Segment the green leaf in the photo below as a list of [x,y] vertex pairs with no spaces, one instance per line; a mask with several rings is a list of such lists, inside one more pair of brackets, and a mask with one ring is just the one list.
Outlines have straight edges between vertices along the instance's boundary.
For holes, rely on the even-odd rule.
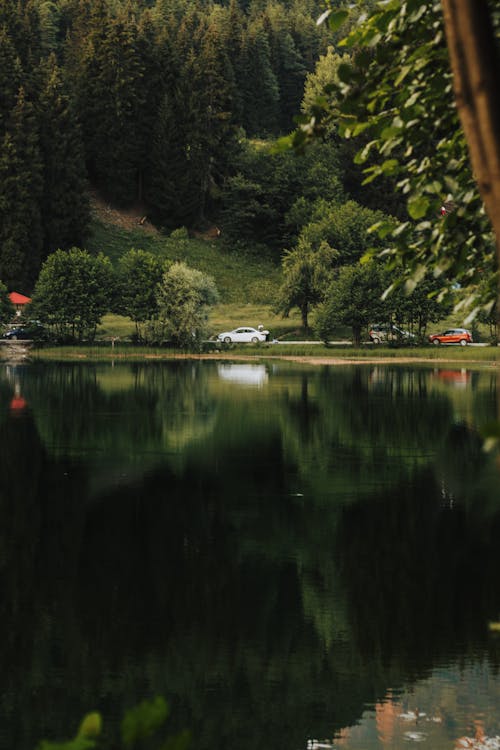
[[407,75],[413,70],[413,66],[409,65],[407,65],[402,67],[394,83],[395,87],[398,87],[402,82]]
[[430,202],[428,198],[424,196],[417,196],[409,199],[408,204],[408,211],[410,215],[413,219],[419,219],[425,216],[430,206]]
[[93,712],[86,715],[82,721],[76,737],[92,738],[96,737],[102,732],[102,716],[97,712]]
[[330,30],[334,32],[338,30],[343,24],[347,19],[349,15],[348,11],[344,10],[340,10],[329,14],[328,22]]
[[361,150],[357,152],[354,158],[354,163],[361,164],[365,162],[368,157],[369,153],[371,149],[378,141],[372,140],[364,146]]
[[161,746],[161,750],[187,750],[187,749],[191,743],[191,733],[187,730],[185,730],[174,736],[167,739],[165,743]]
[[384,161],[381,166],[381,170],[383,174],[388,175],[393,175],[397,170],[399,166],[399,163],[397,159],[390,159]]
[[123,743],[127,747],[131,747],[135,744],[137,740],[144,739],[152,735],[165,721],[169,712],[168,703],[160,696],[158,696],[151,701],[144,701],[137,706],[127,712],[122,720],[121,731]]

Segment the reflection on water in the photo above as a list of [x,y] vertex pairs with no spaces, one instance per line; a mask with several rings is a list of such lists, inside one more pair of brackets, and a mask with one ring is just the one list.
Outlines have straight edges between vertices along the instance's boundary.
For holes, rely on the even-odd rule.
[[172,731],[189,726],[199,750],[335,747],[353,750],[408,747],[411,742],[436,750],[496,742],[500,732],[500,638],[487,624],[500,619],[500,505],[495,457],[483,452],[479,429],[496,414],[496,373],[380,367],[304,368],[297,366],[176,362],[110,366],[32,365],[5,367],[0,373],[0,748],[33,748],[40,737],[68,738],[86,711],[100,709],[114,728],[125,709],[149,696],[164,694],[172,704]]
[[248,387],[249,386],[261,387],[268,382],[268,372],[265,365],[257,364],[234,364],[220,363],[217,368],[219,377],[224,381],[234,383]]

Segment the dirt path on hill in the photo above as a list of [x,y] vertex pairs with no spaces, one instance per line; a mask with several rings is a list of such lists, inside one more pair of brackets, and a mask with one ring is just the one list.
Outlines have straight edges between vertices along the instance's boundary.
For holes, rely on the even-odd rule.
[[113,207],[99,196],[95,190],[90,191],[90,206],[92,212],[101,222],[114,225],[126,230],[143,231],[149,234],[158,235],[161,233],[150,222],[147,215],[146,210],[143,206],[138,205],[128,209],[118,209]]

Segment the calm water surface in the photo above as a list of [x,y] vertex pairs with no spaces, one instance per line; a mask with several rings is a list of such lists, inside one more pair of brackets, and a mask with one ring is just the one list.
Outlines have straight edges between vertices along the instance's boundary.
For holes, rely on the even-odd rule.
[[468,747],[500,747],[500,637],[488,625],[500,619],[500,491],[496,457],[482,452],[481,427],[497,415],[497,382],[495,372],[370,366],[330,368],[205,362],[103,366],[38,364],[0,367],[0,748],[7,750],[33,750],[40,739],[68,740],[87,711],[100,710],[111,735],[125,710],[150,697],[164,694],[171,706],[170,731],[191,728],[195,750],[270,750],[420,748],[438,750]]

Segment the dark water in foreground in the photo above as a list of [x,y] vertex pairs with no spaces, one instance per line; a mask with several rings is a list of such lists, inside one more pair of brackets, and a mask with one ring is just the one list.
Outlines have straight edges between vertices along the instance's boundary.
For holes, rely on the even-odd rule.
[[454,369],[426,370],[370,366],[308,369],[286,365],[183,363],[93,366],[49,365],[1,366],[0,380],[0,748],[31,750],[41,738],[71,738],[85,712],[98,709],[112,730],[125,710],[143,699],[162,693],[172,705],[170,729],[191,728],[196,750],[302,750],[319,747],[365,750],[419,746],[435,750],[459,747],[500,747],[500,637],[487,624],[500,619],[500,482],[494,457],[483,452],[478,429],[496,416],[496,373]]

